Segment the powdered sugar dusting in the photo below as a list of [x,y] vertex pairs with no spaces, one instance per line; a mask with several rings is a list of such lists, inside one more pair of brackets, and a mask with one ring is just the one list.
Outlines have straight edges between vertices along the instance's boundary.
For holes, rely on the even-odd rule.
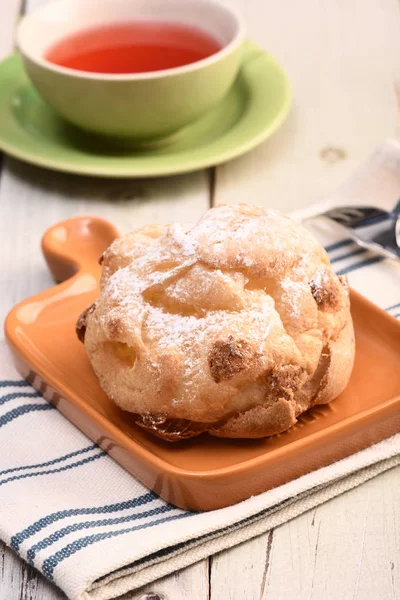
[[294,281],[289,278],[284,278],[281,282],[283,300],[284,300],[286,305],[290,308],[290,313],[293,319],[299,318],[301,309],[301,303],[304,296],[305,291],[303,282]]
[[[232,337],[243,340],[254,350],[254,363],[260,372],[266,368],[266,351],[271,334],[288,338],[287,344],[295,350],[295,346],[283,327],[279,311],[282,305],[294,324],[300,319],[305,301],[313,302],[309,286],[309,273],[315,273],[314,283],[323,286],[323,271],[316,268],[321,265],[322,248],[310,241],[309,234],[293,221],[275,212],[243,206],[239,207],[224,206],[211,210],[193,227],[176,224],[153,230],[140,230],[112,246],[109,256],[105,258],[105,276],[100,300],[101,326],[107,338],[110,319],[118,320],[120,328],[113,338],[135,348],[139,357],[146,356],[161,373],[167,366],[166,357],[171,359],[179,372],[180,392],[170,399],[175,407],[185,397],[188,402],[195,401],[205,376],[209,378],[207,357],[214,342]],[[270,287],[245,287],[250,282],[264,279],[273,283]],[[114,273],[106,270],[112,258]]]

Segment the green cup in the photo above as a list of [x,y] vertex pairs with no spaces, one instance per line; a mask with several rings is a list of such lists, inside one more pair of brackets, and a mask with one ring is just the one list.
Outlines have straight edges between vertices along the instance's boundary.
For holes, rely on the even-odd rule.
[[[166,137],[203,115],[223,98],[233,82],[238,72],[245,32],[241,19],[232,9],[210,0],[56,0],[25,16],[20,22],[17,33],[17,42],[27,74],[40,95],[61,117],[78,127],[97,134],[140,141]],[[197,28],[214,37],[221,44],[221,49],[210,57],[184,66],[160,71],[132,74],[106,74],[74,70],[57,65],[45,59],[45,53],[53,44],[74,33],[94,27],[139,20],[178,23]]]

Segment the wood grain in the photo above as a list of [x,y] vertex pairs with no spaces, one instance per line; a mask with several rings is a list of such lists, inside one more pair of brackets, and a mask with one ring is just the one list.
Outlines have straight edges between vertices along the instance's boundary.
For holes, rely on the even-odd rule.
[[[75,215],[92,213],[113,221],[124,232],[148,223],[164,223],[176,220],[186,222],[196,220],[209,206],[210,171],[202,171],[192,174],[167,178],[143,180],[131,179],[117,180],[86,177],[63,174],[30,166],[12,159],[5,158],[0,183],[0,231],[4,264],[2,275],[2,298],[0,304],[0,320],[4,319],[5,315],[16,302],[49,286],[51,282],[40,249],[40,240],[45,229],[56,222]],[[0,32],[12,30],[17,17],[7,10],[5,22],[1,14]],[[26,0],[26,10],[32,10],[48,0]],[[15,4],[16,11],[20,8]]]
[[[122,180],[100,179],[62,174],[30,166],[5,157],[0,182],[0,234],[2,254],[0,322],[16,302],[49,286],[52,282],[40,250],[40,239],[45,229],[60,220],[79,214],[95,214],[111,220],[123,232],[148,223],[164,223],[174,221],[190,222],[197,219],[209,206],[210,171],[201,171],[194,174],[161,179],[141,180],[126,179]],[[1,600],[54,600],[64,597],[37,572],[29,567],[2,544],[0,551],[0,596]],[[197,590],[208,589],[208,560],[163,580],[161,584],[171,598],[188,598],[190,585],[195,585]],[[19,3],[13,1],[13,12],[9,3],[5,12],[0,7],[0,51],[5,54],[12,50],[12,31],[18,15]],[[44,0],[28,0],[26,9],[31,10],[41,4]],[[207,597],[208,591],[198,596],[199,600]]]
[[399,568],[400,544],[400,468],[396,468],[381,475],[359,487],[332,500],[263,535],[212,558],[211,577],[211,599],[242,600],[289,600],[296,598],[303,600],[395,600],[400,598],[400,572]]
[[24,298],[32,295],[52,284],[40,247],[41,236],[46,229],[58,221],[78,214],[95,214],[113,221],[122,233],[148,223],[163,223],[178,220],[189,222],[198,218],[208,207],[208,173],[204,171],[190,175],[148,180],[124,180],[100,179],[55,173],[20,163],[11,159],[6,159],[0,184],[0,230],[2,253],[2,296],[0,304],[0,320],[4,318],[13,305]]
[[400,598],[400,468],[395,468],[293,520],[275,530],[270,559],[270,567],[262,600],[278,600],[297,597],[312,600],[329,599],[374,600],[395,600]]
[[210,595],[208,565],[208,560],[204,560],[172,575],[161,579],[121,598],[121,600],[210,600]]
[[22,5],[23,0],[6,0],[2,2],[0,9],[0,60],[12,52],[14,44],[14,31]]
[[274,54],[286,69],[293,88],[293,108],[287,122],[271,139],[252,152],[217,169],[216,202],[221,203],[249,202],[288,211],[319,200],[331,192],[346,179],[383,139],[399,134],[400,34],[400,14],[398,0],[309,0],[305,3],[294,0],[229,0],[229,4],[237,7],[242,13],[247,23],[249,34],[260,46]]
[[[329,195],[358,167],[384,138],[399,136],[400,60],[400,12],[397,0],[376,0],[337,2],[330,0],[312,0],[306,4],[290,0],[262,0],[229,0],[244,15],[251,37],[276,56],[287,70],[293,87],[294,105],[287,122],[269,141],[247,155],[216,169],[214,203],[252,202],[259,205],[291,211]],[[394,493],[400,474],[400,469],[395,469],[358,488],[256,539],[212,558],[211,597],[233,600],[345,599],[360,600],[400,598],[399,558],[400,521]]]
[[248,600],[259,600],[263,591],[270,566],[270,555],[274,532],[271,531],[234,548],[220,553],[211,559],[211,596],[212,600],[219,598],[226,600],[237,600],[242,598]]
[[0,596],[1,600],[61,600],[66,598],[64,594],[40,575],[40,573],[23,561],[9,549],[0,540]]
[[[76,214],[95,213],[112,220],[124,231],[147,222],[193,221],[208,207],[210,190],[216,203],[244,201],[290,210],[319,199],[340,184],[384,137],[399,133],[400,63],[400,12],[397,0],[310,0],[306,4],[291,0],[225,0],[241,9],[248,24],[249,35],[275,54],[288,71],[294,90],[294,108],[286,124],[272,139],[249,155],[217,169],[215,180],[206,172],[160,180],[100,180],[58,174],[5,159],[0,183],[0,230],[2,254],[0,317],[17,301],[49,285],[50,279],[40,252],[40,236],[45,228],[56,221]],[[396,468],[262,536],[154,583],[126,596],[125,600],[163,597],[167,600],[290,600],[295,597],[301,600],[394,600],[400,598],[400,468]],[[0,600],[59,600],[63,595],[0,542]],[[14,28],[20,7],[20,0],[7,0],[0,6],[0,57],[11,51]],[[44,0],[28,0],[29,10]]]

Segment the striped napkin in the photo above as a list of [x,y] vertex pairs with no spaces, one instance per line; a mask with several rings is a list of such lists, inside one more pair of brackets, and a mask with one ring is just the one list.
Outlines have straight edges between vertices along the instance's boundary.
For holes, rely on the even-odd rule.
[[[206,513],[184,511],[166,503],[138,482],[68,422],[18,375],[3,344],[0,348],[0,537],[25,560],[38,569],[73,599],[111,599],[266,531],[341,493],[354,487],[400,463],[400,434],[336,463],[231,507]],[[351,240],[323,225],[314,231],[324,244],[338,273],[348,275],[352,286],[395,316],[400,317],[400,263],[391,262],[359,248]],[[400,146],[393,142],[388,142],[379,148],[352,180],[321,205],[297,214],[297,218],[308,216],[320,207],[324,209],[336,203],[367,203],[392,207],[400,196]]]

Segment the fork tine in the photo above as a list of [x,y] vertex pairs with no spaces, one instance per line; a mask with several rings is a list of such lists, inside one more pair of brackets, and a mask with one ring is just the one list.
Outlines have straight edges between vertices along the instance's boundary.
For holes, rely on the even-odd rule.
[[390,214],[383,210],[375,207],[365,206],[342,206],[326,211],[323,215],[339,223],[348,227],[358,227],[364,224],[376,222],[390,218]]
[[320,217],[328,218],[347,230],[354,241],[363,247],[379,253],[386,257],[395,258],[400,258],[400,199],[393,212],[389,212],[379,208],[368,206],[346,206],[336,207],[314,216],[314,219]]
[[362,211],[357,211],[351,207],[339,207],[332,209],[325,212],[324,215],[332,219],[337,222],[344,224],[351,224],[355,220],[359,220],[363,215]]

